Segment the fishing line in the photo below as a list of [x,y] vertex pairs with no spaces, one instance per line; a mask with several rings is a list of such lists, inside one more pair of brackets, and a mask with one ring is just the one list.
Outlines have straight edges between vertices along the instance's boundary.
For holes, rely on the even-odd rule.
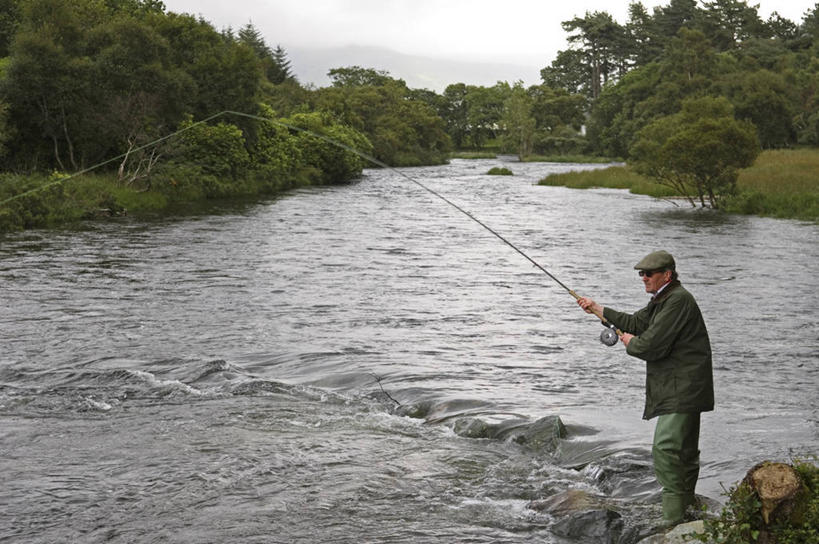
[[[544,273],[577,300],[581,297],[535,260],[495,230],[466,210],[441,194],[403,172],[366,153],[362,152],[331,138],[307,129],[265,117],[231,110],[225,110],[210,116],[172,133],[112,158],[82,170],[65,178],[60,179],[0,201],[0,207],[14,200],[69,180],[116,161],[124,158],[129,154],[149,148],[179,135],[197,126],[226,115],[231,115],[269,123],[280,126],[287,129],[304,133],[351,152],[368,161],[380,167],[390,170],[425,190],[454,208],[478,224],[527,260],[538,269]],[[607,345],[614,345],[621,332],[604,318],[601,313],[593,312],[601,321],[606,328],[601,335],[600,340]]]

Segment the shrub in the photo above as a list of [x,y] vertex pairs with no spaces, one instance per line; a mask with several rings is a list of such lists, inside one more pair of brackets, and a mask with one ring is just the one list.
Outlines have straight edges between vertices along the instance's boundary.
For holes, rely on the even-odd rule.
[[507,168],[503,167],[493,167],[486,173],[489,175],[504,175],[509,176],[513,175],[513,172]]
[[749,484],[743,482],[731,488],[727,493],[729,500],[717,518],[704,520],[704,533],[694,535],[700,542],[719,544],[750,544],[758,542],[765,532],[765,541],[780,544],[804,544],[812,542],[819,542],[819,467],[807,461],[795,461],[793,465],[805,488],[795,500],[796,507],[789,519],[776,522],[769,527],[765,526],[760,510],[761,504],[758,497]]

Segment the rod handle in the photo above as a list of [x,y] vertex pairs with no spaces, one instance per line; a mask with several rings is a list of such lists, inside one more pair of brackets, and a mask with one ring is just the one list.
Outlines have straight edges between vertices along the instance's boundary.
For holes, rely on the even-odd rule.
[[[602,312],[598,312],[593,310],[592,313],[600,319],[603,324],[607,324],[608,323],[602,314]],[[582,297],[573,290],[569,289],[569,293],[576,299],[574,300],[578,300]],[[615,332],[620,336],[624,333],[618,328],[614,328]]]

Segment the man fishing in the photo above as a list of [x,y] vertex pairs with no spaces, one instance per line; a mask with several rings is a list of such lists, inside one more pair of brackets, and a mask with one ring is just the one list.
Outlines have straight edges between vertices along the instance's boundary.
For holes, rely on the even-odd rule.
[[580,297],[577,302],[585,311],[602,317],[617,327],[619,336],[628,354],[646,361],[646,400],[643,419],[658,417],[655,429],[652,452],[656,477],[662,488],[662,507],[664,524],[674,525],[683,521],[685,509],[696,501],[694,493],[699,471],[699,447],[700,413],[713,410],[714,400],[710,341],[702,315],[693,296],[682,287],[675,269],[675,260],[668,252],[660,250],[650,253],[635,265],[648,293],[653,295],[646,307],[632,314],[604,307],[589,298]]

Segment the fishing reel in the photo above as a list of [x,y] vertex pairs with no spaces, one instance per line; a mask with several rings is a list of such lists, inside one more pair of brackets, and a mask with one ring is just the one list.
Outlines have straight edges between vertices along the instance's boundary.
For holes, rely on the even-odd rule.
[[604,330],[600,333],[600,341],[605,345],[610,347],[616,345],[619,339],[617,332],[617,328],[611,323],[606,321],[603,321]]

